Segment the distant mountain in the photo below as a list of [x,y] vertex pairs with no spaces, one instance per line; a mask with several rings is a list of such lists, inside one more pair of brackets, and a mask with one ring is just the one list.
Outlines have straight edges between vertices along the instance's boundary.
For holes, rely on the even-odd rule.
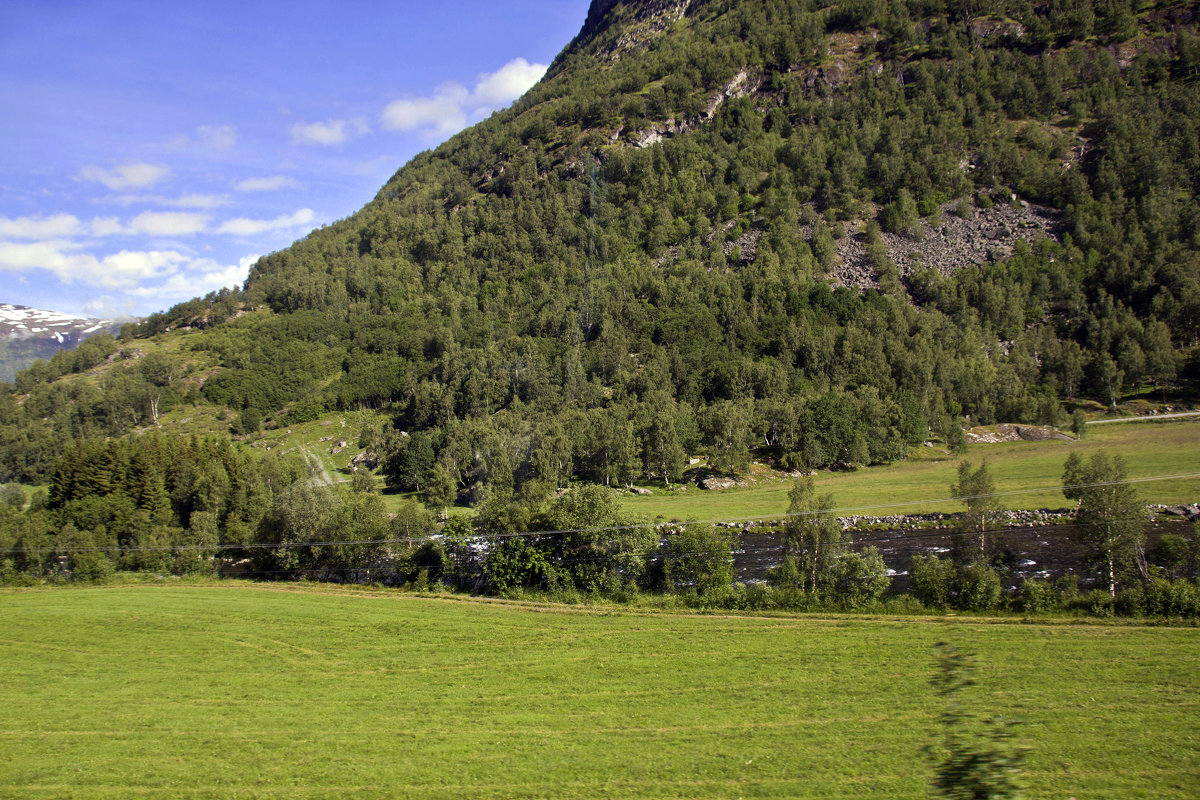
[[0,307],[0,381],[11,382],[16,373],[39,359],[48,359],[61,349],[72,349],[89,337],[104,332],[116,334],[125,322],[87,317],[78,317],[58,312],[31,308],[25,306],[3,303]]

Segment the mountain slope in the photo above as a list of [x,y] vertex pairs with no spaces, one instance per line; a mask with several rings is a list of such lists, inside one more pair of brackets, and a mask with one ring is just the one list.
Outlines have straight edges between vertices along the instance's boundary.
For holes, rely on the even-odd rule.
[[[150,319],[130,335],[156,336],[203,318],[208,329],[190,334],[188,349],[219,364],[194,385],[205,400],[280,426],[355,407],[385,410],[395,426],[362,434],[382,451],[391,483],[422,488],[437,468],[464,498],[538,482],[678,480],[687,454],[699,451],[721,472],[742,472],[752,450],[782,466],[807,468],[891,460],[930,435],[955,438],[959,420],[1061,422],[1067,405],[1086,395],[1108,404],[1150,382],[1171,393],[1194,367],[1200,329],[1200,241],[1196,3],[1127,3],[785,2],[781,0],[597,0],[579,35],[521,101],[403,167],[360,212],[258,262],[240,297],[208,297]],[[49,421],[62,393],[43,384],[29,393]],[[113,432],[80,419],[73,435]]]
[[40,359],[48,359],[60,350],[73,348],[89,336],[104,332],[116,334],[123,323],[93,318],[83,318],[11,304],[0,304],[0,382],[11,382],[17,373]]

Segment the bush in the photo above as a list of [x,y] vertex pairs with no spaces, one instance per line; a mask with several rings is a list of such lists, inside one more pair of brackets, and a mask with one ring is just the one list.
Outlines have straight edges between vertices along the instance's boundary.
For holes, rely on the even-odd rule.
[[260,430],[263,419],[263,413],[256,408],[251,407],[242,410],[242,411],[235,425],[231,426],[234,433],[241,434],[251,434],[256,433]]
[[954,605],[961,610],[982,611],[995,609],[999,605],[1002,593],[1000,579],[996,571],[983,562],[978,562],[958,569],[954,585]]
[[1185,537],[1177,534],[1165,534],[1149,550],[1147,555],[1152,563],[1167,570],[1173,576],[1186,569],[1192,549],[1191,545]]
[[1048,582],[1040,579],[1027,579],[1022,583],[1018,592],[1017,600],[1020,608],[1024,613],[1030,614],[1043,613],[1059,609],[1062,605],[1062,596],[1058,589]]
[[879,609],[879,613],[894,615],[914,616],[924,613],[926,609],[919,599],[909,594],[903,594],[884,598]]
[[77,553],[71,559],[71,581],[80,581],[96,583],[102,583],[111,579],[114,573],[114,568],[110,560],[102,554],[93,552]]
[[442,541],[429,539],[420,544],[405,558],[398,571],[406,582],[418,584],[420,590],[423,576],[424,587],[428,588],[430,584],[440,582],[447,567],[448,557]]
[[1119,591],[1113,601],[1113,609],[1116,614],[1122,616],[1137,617],[1146,615],[1147,611],[1146,604],[1146,596],[1142,586],[1135,585]]
[[727,533],[710,525],[692,524],[669,534],[663,547],[662,556],[664,579],[668,587],[674,591],[693,591],[701,596],[715,595],[719,597],[728,595],[732,581],[732,537]]
[[1108,592],[1101,590],[1092,590],[1078,596],[1072,604],[1074,608],[1082,610],[1092,616],[1105,617],[1111,617],[1114,613],[1114,599]]
[[736,608],[747,610],[767,610],[775,608],[775,597],[770,587],[764,583],[752,583],[750,584],[735,584],[733,592],[730,599]]
[[503,596],[517,589],[530,587],[553,588],[555,569],[548,563],[545,553],[519,536],[506,539],[489,552],[483,563],[483,571],[486,584],[485,590],[487,594]]
[[860,552],[849,552],[842,558],[842,574],[837,586],[836,595],[841,605],[849,609],[859,609],[875,604],[891,584],[881,555],[875,547],[869,547]]
[[925,607],[933,609],[944,609],[949,605],[954,581],[954,565],[948,561],[944,561],[933,555],[915,555],[912,560],[910,571],[911,594],[921,602]]
[[1171,580],[1161,577],[1153,577],[1143,589],[1145,613],[1162,616],[1192,618],[1200,617],[1200,586],[1188,580],[1182,579]]

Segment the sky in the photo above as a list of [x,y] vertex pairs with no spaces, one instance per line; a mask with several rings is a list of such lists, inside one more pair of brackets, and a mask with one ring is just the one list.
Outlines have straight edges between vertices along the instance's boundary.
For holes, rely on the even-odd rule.
[[143,0],[0,0],[0,301],[87,316],[142,316],[225,286],[240,286],[257,257],[285,247],[314,228],[354,214],[407,160],[512,102],[531,86],[582,26],[590,0],[451,0],[444,2],[338,0],[147,2]]

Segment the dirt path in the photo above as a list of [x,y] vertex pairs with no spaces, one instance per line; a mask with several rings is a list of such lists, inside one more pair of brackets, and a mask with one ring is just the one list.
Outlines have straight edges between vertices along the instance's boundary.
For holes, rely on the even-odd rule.
[[309,452],[306,446],[301,443],[300,448],[312,475],[311,482],[315,485],[323,484],[327,486],[332,486],[336,483],[323,461]]
[[1153,421],[1168,419],[1195,417],[1200,416],[1200,412],[1174,412],[1176,413],[1159,414],[1155,415],[1086,421],[1087,425],[1118,423]]

